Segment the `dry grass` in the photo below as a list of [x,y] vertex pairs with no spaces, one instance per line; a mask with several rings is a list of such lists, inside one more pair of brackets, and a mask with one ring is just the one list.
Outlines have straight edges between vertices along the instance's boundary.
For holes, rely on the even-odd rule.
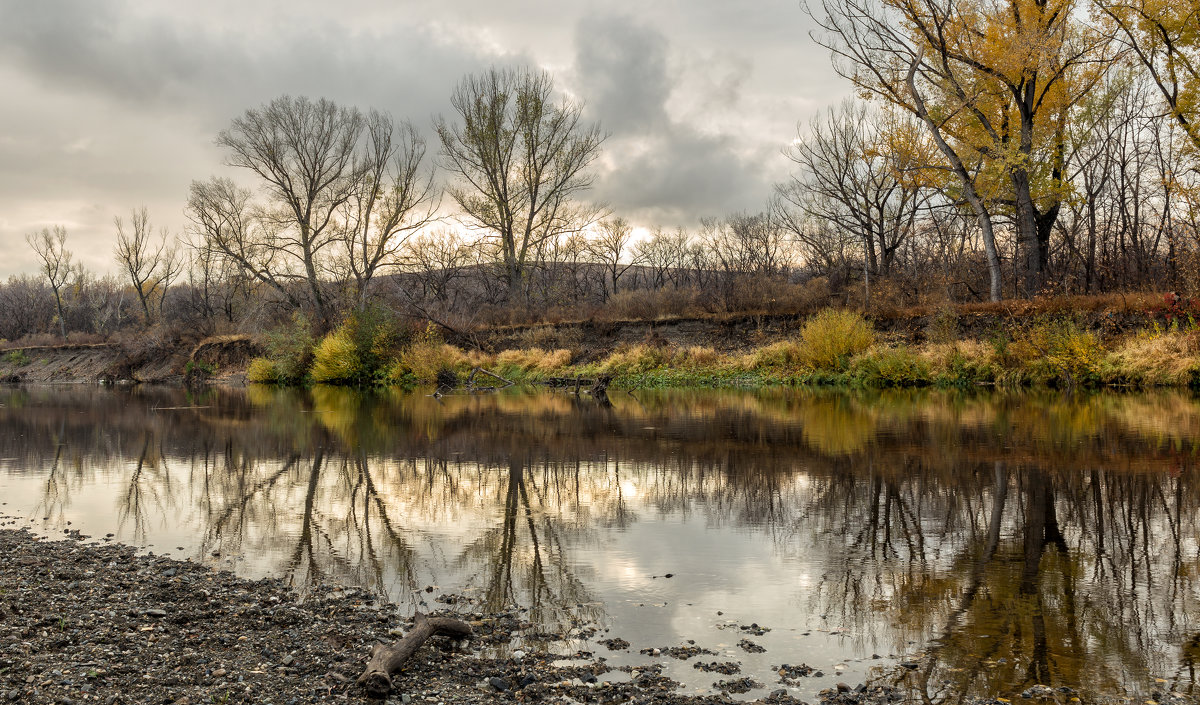
[[1147,331],[1132,336],[1120,343],[1108,356],[1106,367],[1107,376],[1117,378],[1111,381],[1122,381],[1146,386],[1179,385],[1189,385],[1200,366],[1200,331],[1162,332]]
[[570,365],[572,358],[572,351],[565,349],[558,349],[550,351],[535,347],[530,349],[520,350],[508,350],[500,352],[496,357],[495,364],[503,370],[520,374],[541,373],[548,373],[562,370]]

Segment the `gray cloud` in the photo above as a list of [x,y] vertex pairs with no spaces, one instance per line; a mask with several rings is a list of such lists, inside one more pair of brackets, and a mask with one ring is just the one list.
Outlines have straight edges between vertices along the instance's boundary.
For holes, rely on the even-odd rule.
[[[23,234],[58,222],[67,225],[79,258],[96,271],[112,271],[112,217],[144,203],[156,221],[178,231],[184,226],[183,207],[190,180],[227,172],[212,139],[235,115],[284,93],[328,97],[340,103],[387,110],[428,130],[431,116],[448,111],[448,95],[461,76],[495,63],[532,63],[555,72],[560,87],[585,101],[589,115],[610,131],[594,196],[641,225],[691,224],[702,217],[760,205],[777,173],[778,148],[794,135],[794,122],[839,97],[828,90],[830,71],[795,71],[797,46],[805,45],[803,17],[791,0],[760,0],[755,12],[732,11],[724,0],[674,0],[648,4],[630,0],[575,5],[526,0],[500,5],[473,0],[350,0],[336,11],[320,0],[211,0],[202,4],[163,3],[156,0],[0,0],[0,84],[5,88],[5,109],[0,111],[0,276],[33,269]],[[812,48],[801,48],[813,67],[829,63]]]
[[[778,148],[769,136],[767,151],[752,137],[705,131],[698,124],[672,114],[669,107],[677,86],[690,83],[701,87],[689,102],[711,109],[744,110],[742,84],[751,72],[746,62],[713,59],[683,68],[670,65],[671,43],[663,33],[625,17],[586,17],[577,27],[576,79],[583,95],[587,96],[587,111],[612,133],[606,147],[608,168],[598,181],[597,194],[619,212],[653,224],[693,224],[701,217],[763,206],[768,193],[771,172],[759,159]],[[701,80],[688,82],[689,74]]]

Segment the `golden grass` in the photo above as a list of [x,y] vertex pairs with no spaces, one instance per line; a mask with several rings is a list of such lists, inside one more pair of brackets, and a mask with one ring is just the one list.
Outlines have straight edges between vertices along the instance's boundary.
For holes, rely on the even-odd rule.
[[523,350],[506,350],[496,355],[495,364],[502,369],[515,371],[526,374],[534,372],[547,373],[562,370],[570,365],[572,358],[571,350],[559,349],[548,351],[535,347]]
[[1118,376],[1123,381],[1146,386],[1185,385],[1190,383],[1200,364],[1200,331],[1170,332],[1145,331],[1130,337],[1119,343],[1109,355],[1105,365],[1108,375]]

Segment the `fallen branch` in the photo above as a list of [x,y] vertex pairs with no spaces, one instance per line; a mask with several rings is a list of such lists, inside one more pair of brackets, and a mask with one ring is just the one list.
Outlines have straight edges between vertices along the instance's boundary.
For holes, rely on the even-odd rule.
[[416,613],[414,627],[404,637],[389,645],[377,643],[372,649],[371,655],[364,671],[357,680],[370,697],[378,699],[386,698],[392,688],[391,675],[399,671],[403,665],[430,636],[448,636],[457,640],[471,638],[472,628],[466,623],[457,619],[445,617],[427,617],[420,613]]
[[474,382],[476,375],[480,373],[491,377],[504,383],[504,387],[515,385],[515,383],[495,373],[491,372],[479,367],[475,367],[470,374],[467,380],[467,388],[476,391],[493,391],[502,387],[482,387],[476,388]]

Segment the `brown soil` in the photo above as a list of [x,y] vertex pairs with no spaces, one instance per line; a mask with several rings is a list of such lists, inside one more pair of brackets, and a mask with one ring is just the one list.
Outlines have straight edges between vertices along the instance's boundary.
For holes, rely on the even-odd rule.
[[137,352],[115,343],[38,346],[8,349],[0,353],[0,381],[27,383],[137,383],[182,384],[189,368],[189,362],[203,370],[212,370],[212,374],[204,376],[210,381],[225,383],[244,383],[246,366],[260,350],[248,335],[207,338],[189,351],[185,349],[169,351],[156,350]]

